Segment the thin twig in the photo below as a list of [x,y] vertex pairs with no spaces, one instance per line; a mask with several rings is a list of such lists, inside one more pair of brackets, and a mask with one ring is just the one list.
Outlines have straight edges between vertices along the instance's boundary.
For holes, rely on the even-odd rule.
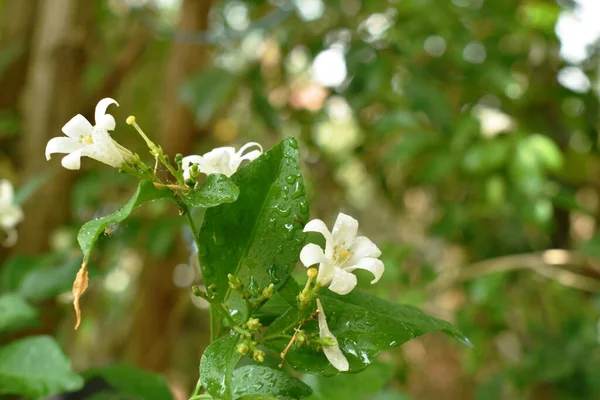
[[299,332],[300,332],[300,329],[305,322],[305,320],[302,320],[298,326],[299,327],[295,328],[295,332],[284,350],[280,355],[281,357],[281,363],[277,366],[282,369],[285,358],[289,350],[295,341]]

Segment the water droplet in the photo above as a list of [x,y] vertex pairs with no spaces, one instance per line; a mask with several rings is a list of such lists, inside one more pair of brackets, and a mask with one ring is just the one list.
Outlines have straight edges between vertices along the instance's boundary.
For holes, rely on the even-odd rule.
[[303,213],[307,213],[309,212],[309,208],[308,204],[306,200],[304,200],[300,202],[300,208]]
[[268,228],[271,230],[275,229],[277,224],[277,220],[273,217],[272,216],[269,220],[268,224]]
[[295,139],[290,139],[288,142],[290,147],[296,149],[298,149],[298,145]]
[[280,213],[282,216],[286,217],[290,215],[291,213],[291,207],[287,206],[289,207],[281,208],[277,207],[277,209]]
[[297,199],[304,196],[305,195],[304,190],[304,188],[300,185],[300,181],[297,181],[294,188],[294,192],[291,197],[293,199]]
[[276,266],[275,265],[271,265],[268,270],[268,273],[272,282],[272,283],[277,284],[281,281],[280,274],[280,273]]
[[297,175],[291,174],[284,179],[290,184],[294,184],[298,178]]

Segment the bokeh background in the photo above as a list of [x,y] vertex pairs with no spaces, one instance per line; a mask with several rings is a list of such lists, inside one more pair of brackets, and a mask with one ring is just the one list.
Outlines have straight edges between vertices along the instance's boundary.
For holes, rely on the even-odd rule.
[[109,96],[121,104],[111,110],[119,122],[113,138],[152,161],[140,139],[123,121],[130,114],[167,153],[201,154],[215,147],[258,141],[267,149],[287,135],[299,139],[312,213],[331,224],[340,210],[359,218],[362,231],[381,246],[387,271],[379,285],[364,288],[396,302],[412,304],[456,324],[476,345],[473,351],[440,334],[428,335],[382,355],[380,361],[360,375],[328,381],[305,378],[318,389],[312,399],[600,399],[600,237],[597,232],[600,215],[599,73],[600,1],[589,0],[0,0],[0,176],[13,182],[24,198],[24,217],[16,246],[0,249],[0,291],[17,290],[40,308],[43,324],[15,335],[50,334],[56,336],[77,370],[110,363],[126,363],[163,374],[184,400],[196,383],[199,357],[208,340],[206,306],[191,296],[189,287],[199,280],[189,233],[173,207],[163,202],[146,205],[123,225],[111,227],[93,258],[91,288],[83,298],[84,318],[79,332],[73,332],[70,286],[81,261],[75,237],[83,222],[118,209],[134,191],[135,180],[87,158],[80,172],[63,170],[58,156],[47,162],[44,156],[45,143],[77,112],[91,118],[97,100]]

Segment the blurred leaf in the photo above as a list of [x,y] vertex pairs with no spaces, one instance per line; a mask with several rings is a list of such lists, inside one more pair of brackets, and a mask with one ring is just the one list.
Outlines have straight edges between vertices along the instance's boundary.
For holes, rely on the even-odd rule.
[[500,139],[492,139],[478,142],[466,152],[463,162],[465,169],[470,172],[486,174],[503,166],[507,160],[510,149],[510,145],[506,140]]
[[157,189],[150,180],[145,180],[140,182],[136,191],[130,200],[119,210],[107,216],[97,219],[88,222],[82,226],[78,234],[78,241],[84,256],[84,260],[88,260],[92,250],[98,238],[105,230],[109,224],[119,223],[126,219],[135,208],[145,202],[163,198],[172,197],[173,193],[169,189],[165,188]]
[[181,197],[186,204],[192,207],[199,207],[206,208],[213,207],[225,203],[231,203],[237,200],[239,193],[239,188],[231,179],[224,175],[220,174],[210,174],[207,178],[205,182],[198,188],[183,193]]
[[15,194],[14,202],[17,204],[22,204],[26,200],[33,194],[49,179],[54,176],[54,173],[49,171],[39,173],[33,178],[29,179],[25,184],[21,185]]
[[266,125],[270,130],[278,132],[281,127],[281,119],[280,115],[279,110],[272,106],[268,99],[264,94],[259,91],[260,89],[253,89],[252,96],[252,104],[255,111],[258,116],[263,120]]
[[19,294],[31,301],[40,301],[49,298],[55,297],[64,292],[70,291],[73,278],[80,267],[82,261],[78,258],[63,259],[62,258],[57,260],[50,259],[46,259],[47,261],[40,264],[24,276],[19,285],[17,291]]
[[224,400],[233,400],[233,376],[235,368],[242,356],[237,350],[237,345],[240,338],[236,335],[228,335],[220,338],[210,344],[203,353],[200,364],[200,377],[202,386],[214,397]]
[[54,339],[48,336],[36,336],[18,340],[0,348],[0,394],[13,394],[33,398],[39,398],[62,392],[77,390],[82,387],[84,381],[80,376],[71,371],[70,363]]
[[119,398],[125,397],[130,400],[170,400],[174,399],[173,395],[165,378],[159,375],[141,370],[134,367],[123,365],[111,365],[109,366],[92,368],[82,373],[86,380],[98,377],[103,378],[114,390],[118,392]]
[[391,365],[382,363],[374,363],[359,374],[352,374],[329,377],[321,377],[314,375],[305,375],[303,379],[313,390],[313,394],[306,400],[335,400],[358,399],[365,399],[381,391],[384,386],[393,376],[393,368]]
[[6,333],[19,330],[23,328],[34,326],[39,324],[38,314],[37,310],[30,305],[21,297],[15,294],[6,293],[1,295],[0,296],[0,334]]
[[217,68],[211,68],[196,75],[190,78],[183,86],[180,93],[180,100],[191,108],[197,122],[202,125],[207,124],[220,108],[224,106],[230,97],[238,87],[238,79],[228,71]]
[[561,168],[563,161],[563,157],[561,152],[557,145],[552,140],[545,136],[537,134],[526,137],[525,141],[526,145],[534,155],[538,161],[548,169],[555,170]]
[[258,365],[248,365],[235,370],[233,377],[234,396],[247,396],[252,395],[267,396],[271,396],[275,398],[287,397],[293,399],[300,399],[310,395],[312,392],[311,388],[303,382],[281,370],[266,367]]
[[282,285],[297,262],[300,250],[304,243],[303,224],[308,221],[308,204],[305,198],[305,191],[302,177],[299,169],[300,165],[297,145],[294,139],[288,138],[240,170],[231,177],[240,189],[239,199],[235,203],[221,205],[207,210],[200,234],[201,245],[199,249],[200,258],[206,285],[216,284],[218,296],[226,302],[231,310],[239,310],[238,317],[242,318],[245,311],[244,302],[239,293],[230,290],[227,277],[229,273],[236,275],[248,287],[251,276],[258,288],[264,288],[271,283]]
[[[413,128],[417,125],[418,122],[414,113],[409,110],[397,109],[385,114],[372,125],[372,131],[376,134],[380,134],[395,133]],[[416,134],[414,138],[417,138]]]

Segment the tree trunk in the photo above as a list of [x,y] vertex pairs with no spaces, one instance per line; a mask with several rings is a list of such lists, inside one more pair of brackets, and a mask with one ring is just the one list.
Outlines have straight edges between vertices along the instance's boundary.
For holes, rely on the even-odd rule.
[[57,169],[57,173],[31,198],[24,205],[25,220],[20,227],[20,239],[15,248],[16,253],[36,254],[47,250],[49,236],[56,227],[68,219],[69,194],[75,174],[60,167],[60,157],[55,157],[51,165],[45,160],[44,153],[46,144],[50,138],[61,135],[61,127],[78,112],[82,101],[81,81],[86,61],[85,41],[92,28],[92,20],[93,2],[84,2],[77,0],[40,0],[37,20],[35,26],[30,64],[27,71],[25,92],[22,106],[23,126],[22,154],[24,178],[29,180],[52,167]]
[[[186,293],[174,286],[172,276],[175,265],[188,260],[189,250],[179,241],[173,254],[163,260],[150,260],[145,266],[140,284],[141,288],[131,333],[129,337],[129,348],[134,362],[141,368],[157,371],[164,371],[170,364],[175,339],[182,323],[189,300]],[[178,95],[180,88],[188,77],[199,70],[208,60],[208,49],[201,46],[181,43],[173,43],[166,75],[163,105],[165,111],[161,126],[160,143],[166,153],[172,157],[177,153],[189,154],[196,138],[202,137],[204,133],[195,126],[192,113],[179,102]],[[184,0],[180,10],[179,31],[201,31],[207,29],[209,12],[212,1],[202,0]]]

